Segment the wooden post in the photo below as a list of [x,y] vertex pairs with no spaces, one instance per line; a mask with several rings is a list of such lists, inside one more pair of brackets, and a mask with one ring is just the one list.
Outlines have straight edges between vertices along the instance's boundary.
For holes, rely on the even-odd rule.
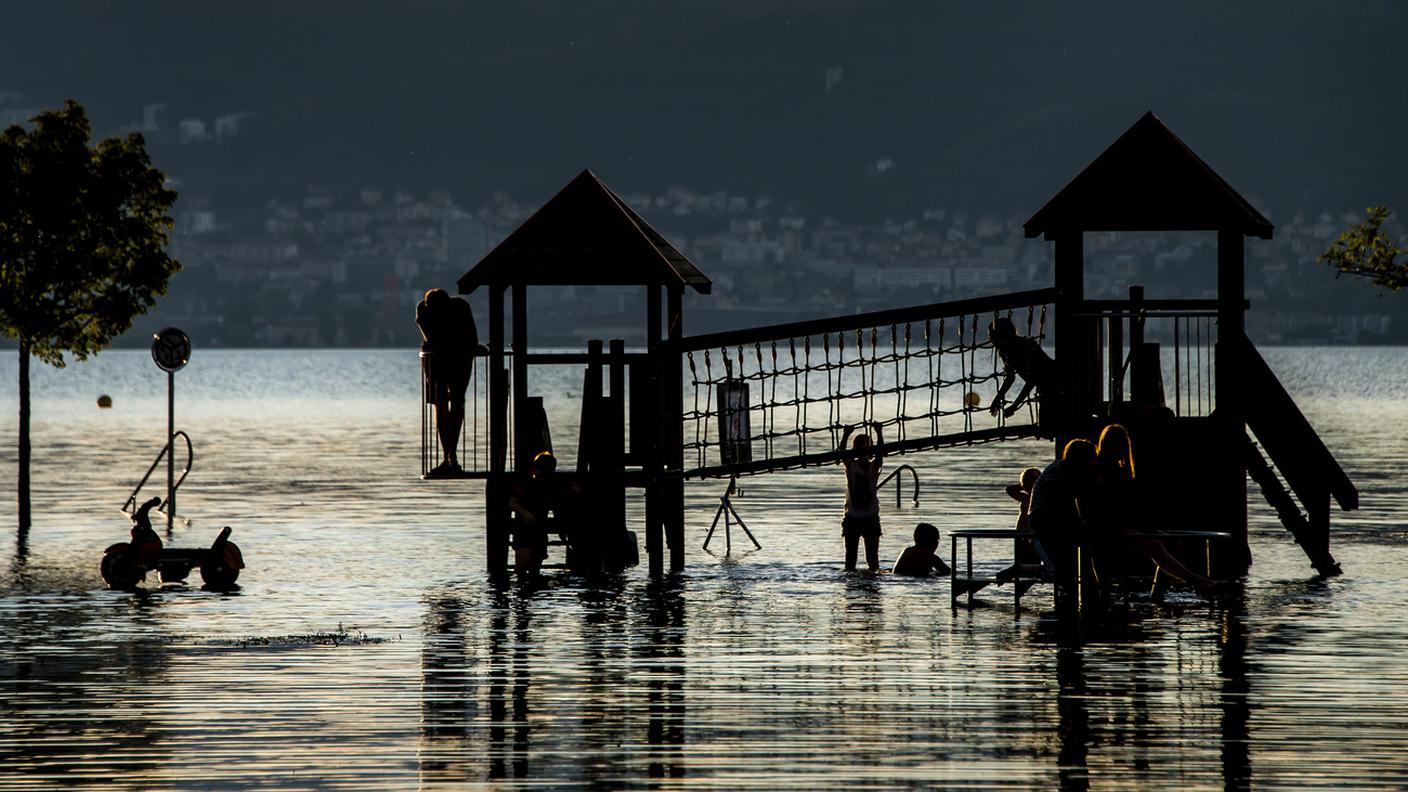
[[1144,297],[1144,287],[1139,285],[1130,285],[1129,290],[1130,315],[1129,324],[1130,373],[1130,401],[1137,405],[1147,405],[1152,394],[1142,393],[1141,367],[1144,361],[1142,349],[1144,342],[1144,323],[1142,314]]
[[612,478],[608,491],[611,502],[605,505],[603,516],[607,528],[613,531],[624,531],[626,527],[626,508],[625,489],[622,477],[625,460],[627,423],[625,409],[627,397],[625,389],[625,345],[623,339],[611,339],[608,344],[609,356],[609,379],[612,416],[611,425],[620,429],[616,437],[611,439],[612,461],[609,473]]
[[1215,353],[1215,410],[1219,419],[1217,430],[1222,448],[1212,450],[1221,467],[1218,473],[1219,500],[1223,503],[1217,518],[1233,536],[1233,546],[1237,547],[1242,558],[1229,559],[1241,563],[1243,571],[1251,559],[1247,529],[1247,494],[1246,475],[1240,451],[1245,442],[1246,383],[1243,377],[1243,363],[1239,354],[1245,334],[1245,312],[1244,243],[1242,232],[1234,229],[1218,230],[1217,278],[1218,286],[1218,340]]
[[579,431],[579,441],[577,470],[579,474],[596,473],[599,455],[603,445],[612,441],[608,438],[602,437],[600,424],[602,416],[600,410],[604,394],[602,371],[603,345],[601,339],[589,339],[588,344],[588,360],[582,388],[582,419]]
[[[1050,411],[1056,421],[1054,434],[1056,441],[1055,453],[1058,458],[1067,441],[1083,432],[1077,419],[1089,414],[1089,405],[1085,397],[1087,378],[1085,368],[1091,341],[1084,322],[1076,317],[1083,304],[1083,247],[1082,232],[1076,231],[1059,231],[1052,236],[1054,243],[1055,286],[1058,291],[1053,318],[1056,337],[1056,361],[1058,365],[1059,399],[1053,399],[1047,394],[1042,394],[1043,401],[1051,402],[1056,409]],[[1043,413],[1047,413],[1047,405],[1043,404]]]
[[507,425],[506,379],[504,365],[504,286],[490,285],[488,299],[490,340],[489,344],[490,446],[489,473],[486,479],[486,493],[485,506],[487,569],[491,577],[498,577],[506,572],[508,545],[507,505],[509,488],[505,468]]
[[684,542],[684,505],[683,488],[682,407],[683,367],[680,346],[683,337],[682,286],[672,285],[668,292],[667,328],[669,343],[665,350],[666,359],[662,359],[660,369],[663,394],[660,402],[663,412],[659,421],[662,437],[661,446],[665,456],[664,462],[668,472],[664,490],[666,494],[664,519],[670,551],[670,568],[672,572],[682,571],[685,565]]
[[1123,376],[1124,343],[1123,332],[1123,324],[1124,318],[1112,312],[1107,318],[1108,330],[1107,334],[1108,352],[1107,372],[1108,386],[1108,399],[1105,412],[1107,416],[1114,417],[1124,397]]
[[512,392],[514,427],[514,474],[528,473],[532,458],[537,451],[528,433],[532,423],[527,419],[528,378],[527,373],[527,354],[528,350],[527,329],[526,284],[513,284],[512,289],[512,321],[513,325],[512,340],[513,355],[512,366]]
[[[658,431],[651,431],[642,466],[645,480],[646,542],[650,576],[657,579],[663,575],[663,543],[661,517],[661,490],[660,469],[661,459]],[[660,344],[661,288],[657,283],[647,286],[647,317],[646,340],[649,362],[644,368],[651,380],[650,385],[644,392],[653,394],[658,392],[658,383],[661,379],[658,353]],[[657,400],[648,406],[649,427],[658,427],[662,410]]]

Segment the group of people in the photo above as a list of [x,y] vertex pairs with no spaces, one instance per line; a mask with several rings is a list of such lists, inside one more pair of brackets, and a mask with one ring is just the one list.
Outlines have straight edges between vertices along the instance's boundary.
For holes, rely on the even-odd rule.
[[[999,582],[1017,576],[1032,578],[1041,576],[1043,563],[1049,564],[1058,579],[1075,580],[1078,563],[1085,563],[1091,580],[1097,584],[1110,577],[1111,567],[1131,555],[1148,559],[1167,575],[1203,594],[1215,593],[1221,584],[1188,568],[1174,556],[1157,536],[1144,533],[1130,518],[1138,513],[1134,453],[1128,430],[1118,423],[1106,426],[1095,443],[1079,438],[1067,442],[1060,459],[1043,469],[1026,468],[1015,483],[1006,487],[1007,494],[1018,503],[1017,531],[1031,531],[1035,540],[1018,540],[1014,565],[997,574]],[[884,454],[882,427],[874,422],[875,440],[863,432],[852,439],[856,427],[845,428],[839,449],[846,478],[846,497],[842,527],[847,571],[856,570],[859,545],[863,540],[869,570],[879,570],[879,540],[882,533],[877,491]],[[913,576],[950,573],[948,567],[936,554],[941,537],[936,526],[921,522],[914,528],[914,543],[901,553],[892,570],[894,574]]]
[[[874,444],[865,432],[852,437],[856,427],[848,426],[844,430],[839,444],[846,478],[846,494],[842,530],[845,547],[845,566],[848,571],[855,571],[860,546],[863,541],[868,568],[874,572],[879,570],[879,541],[882,534],[878,493],[884,454],[883,426],[877,422],[872,424],[876,435]],[[937,554],[940,541],[939,529],[930,523],[919,523],[914,530],[914,544],[903,551],[893,567],[893,574],[923,577],[932,573],[949,574],[949,568]]]
[[[1135,460],[1131,440],[1125,427],[1117,423],[1105,426],[1095,444],[1084,438],[1067,441],[1059,460],[1052,462],[1037,476],[1028,494],[1027,511],[1030,529],[1060,579],[1073,579],[1078,571],[1083,575],[1088,571],[1094,584],[1101,585],[1109,577],[1111,566],[1130,556],[1142,557],[1157,565],[1160,571],[1205,595],[1218,592],[1222,585],[1182,564],[1158,537],[1144,532],[1145,527],[1130,521],[1139,512]],[[1086,569],[1078,569],[1077,564],[1088,564]]]
[[[1018,530],[1031,529],[1036,541],[1019,541],[1013,566],[998,576],[1036,576],[1042,564],[1038,544],[1058,576],[1073,576],[1077,546],[1097,560],[1090,570],[1097,580],[1102,573],[1100,560],[1134,552],[1155,561],[1163,571],[1202,592],[1213,591],[1217,583],[1184,567],[1158,539],[1143,535],[1127,518],[1136,511],[1134,455],[1128,432],[1120,424],[1111,424],[1102,431],[1096,444],[1084,439],[1070,440],[1059,459],[1042,470],[1028,467],[1006,493],[1019,503]],[[457,454],[472,361],[480,346],[469,303],[434,287],[416,307],[416,322],[423,336],[427,402],[433,404],[443,461],[428,473],[432,476],[452,476],[463,472]],[[879,569],[880,511],[877,492],[885,453],[882,424],[873,423],[874,436],[845,427],[839,449],[846,478],[845,508],[842,523],[846,570],[855,570],[862,544],[870,570]],[[573,499],[555,475],[556,460],[546,451],[534,459],[530,475],[516,489],[510,503],[517,527],[513,544],[519,571],[536,571],[546,555],[548,512]],[[1049,389],[1056,380],[1055,364],[1035,339],[1019,335],[1010,318],[996,318],[988,327],[988,335],[1004,366],[1002,380],[988,410],[1011,417],[1035,389]],[[920,522],[914,529],[914,543],[903,551],[893,566],[893,573],[911,576],[949,573],[948,566],[936,555],[941,537],[935,525]],[[1024,380],[1022,389],[1010,404],[1004,398],[1018,375]]]

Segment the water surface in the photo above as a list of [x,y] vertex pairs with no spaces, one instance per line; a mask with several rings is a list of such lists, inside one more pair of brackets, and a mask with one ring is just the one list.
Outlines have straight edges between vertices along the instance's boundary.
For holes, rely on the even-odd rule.
[[[603,586],[562,579],[500,589],[485,583],[480,484],[420,481],[417,366],[413,353],[382,351],[201,352],[177,378],[178,425],[195,439],[196,466],[181,494],[175,545],[204,545],[227,523],[250,564],[233,596],[179,586],[135,594],[105,591],[96,569],[103,546],[127,537],[119,507],[158,449],[165,426],[165,378],[142,352],[111,351],[63,371],[34,367],[34,527],[24,543],[9,529],[0,539],[0,788],[43,789],[74,785],[143,789],[267,786],[388,789],[468,785],[733,789],[755,787],[1176,788],[1402,788],[1408,785],[1408,609],[1408,512],[1402,476],[1408,451],[1408,352],[1400,349],[1271,349],[1264,354],[1361,489],[1362,511],[1334,514],[1334,549],[1346,575],[1321,582],[1265,504],[1252,500],[1254,567],[1244,596],[1216,608],[1184,594],[1077,632],[1058,628],[1035,592],[1019,615],[999,592],[974,609],[950,610],[947,583],[843,574],[839,562],[840,472],[827,468],[748,478],[735,504],[764,547],[726,559],[700,550],[723,483],[688,485],[687,573],[654,586],[638,568]],[[1051,450],[1039,442],[1017,442],[912,455],[924,488],[919,508],[886,501],[882,557],[893,560],[920,518],[949,529],[1009,526],[1013,509],[1001,486]],[[16,419],[10,410],[0,425],[0,488],[13,493]],[[555,433],[569,456],[576,408],[565,397],[549,404]],[[15,361],[0,361],[0,398],[15,404]],[[0,524],[14,524],[13,500],[0,503]],[[114,397],[111,411],[94,406],[100,392]]]

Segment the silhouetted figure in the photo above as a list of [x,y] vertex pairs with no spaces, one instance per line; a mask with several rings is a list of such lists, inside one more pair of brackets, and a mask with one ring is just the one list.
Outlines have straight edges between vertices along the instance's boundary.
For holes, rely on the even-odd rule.
[[893,574],[918,577],[928,577],[932,571],[944,576],[950,573],[950,568],[936,553],[940,543],[940,533],[936,526],[928,523],[918,523],[913,531],[914,544],[904,549],[896,561],[892,570]]
[[1096,448],[1088,440],[1074,439],[1067,443],[1060,459],[1049,464],[1035,482],[1030,498],[1029,515],[1031,529],[1052,563],[1059,583],[1072,582],[1076,571],[1076,550],[1084,536],[1080,500],[1086,497],[1095,479]]
[[[1024,532],[1030,529],[1030,501],[1031,493],[1042,471],[1034,467],[1029,467],[1022,472],[1017,483],[1007,485],[1005,491],[1008,496],[1017,502],[1019,511],[1014,530]],[[1039,557],[1031,539],[1024,537],[1019,537],[1014,540],[1014,565],[999,572],[994,577],[999,581],[1005,581],[1020,571],[1024,577],[1039,577],[1041,573]]]
[[1156,563],[1163,572],[1189,585],[1201,594],[1210,594],[1219,590],[1216,582],[1189,569],[1170,553],[1162,541],[1146,536],[1137,536],[1145,527],[1139,524],[1141,508],[1137,497],[1132,443],[1125,427],[1118,423],[1108,425],[1102,430],[1097,446],[1094,483],[1086,510],[1089,523],[1092,548],[1097,558],[1124,550],[1136,552]]
[[430,475],[448,475],[463,472],[456,454],[465,414],[465,397],[472,367],[472,359],[478,347],[478,337],[471,307],[464,299],[450,296],[444,289],[432,288],[426,292],[424,298],[416,307],[416,322],[424,339],[421,348],[425,357],[426,401],[434,405],[437,429],[444,457],[442,463],[430,471]]
[[[871,438],[865,434],[856,436],[851,449],[861,454],[852,458],[843,458],[842,463],[845,471],[847,487],[842,530],[846,553],[845,569],[849,572],[855,570],[859,541],[864,539],[868,567],[872,572],[879,569],[878,545],[882,533],[877,492],[883,457],[883,437],[880,423],[874,423],[876,440],[872,450]],[[855,427],[846,426],[840,441],[840,450],[844,451]]]
[[543,451],[536,455],[531,464],[529,478],[516,486],[509,500],[509,507],[516,519],[513,528],[512,545],[514,549],[516,572],[520,575],[532,575],[538,573],[547,556],[548,533],[551,519],[561,519],[566,502],[572,494],[572,488],[556,474],[557,462],[551,452]]
[[[1025,401],[1034,387],[1043,394],[1057,382],[1056,362],[1044,352],[1036,339],[1019,335],[1010,319],[1004,317],[993,320],[988,326],[988,339],[993,343],[1004,367],[1002,380],[988,411],[995,416],[1000,412],[1010,418]],[[1014,400],[1004,409],[1004,398],[1017,376],[1022,378],[1024,385]]]

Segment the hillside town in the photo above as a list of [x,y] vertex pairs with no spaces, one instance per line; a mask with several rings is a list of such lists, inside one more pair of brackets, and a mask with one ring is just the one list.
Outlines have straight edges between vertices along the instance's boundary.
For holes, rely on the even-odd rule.
[[[298,200],[270,199],[259,212],[227,216],[214,201],[193,197],[180,202],[172,251],[184,264],[168,295],[141,324],[179,324],[211,346],[397,346],[414,344],[418,338],[409,316],[425,288],[452,287],[457,278],[528,216],[534,207],[503,193],[472,209],[459,205],[445,190],[422,196],[373,186],[347,193],[311,188]],[[1050,245],[1022,236],[1023,217],[934,207],[912,218],[862,224],[809,216],[803,206],[763,196],[695,192],[678,186],[656,195],[629,192],[622,197],[714,280],[714,294],[695,298],[689,310],[690,333],[1050,286]],[[1334,283],[1334,272],[1316,259],[1359,214],[1348,211],[1307,211],[1280,218],[1273,241],[1246,241],[1250,333],[1262,344],[1371,344],[1408,341],[1406,304],[1360,283]],[[1215,290],[1215,234],[1089,234],[1086,296],[1118,298],[1125,283],[1142,283],[1151,297],[1209,298]],[[556,287],[531,290],[530,311],[560,317],[560,321],[534,324],[543,334],[534,343],[577,344],[585,337],[628,337],[637,324],[635,290],[603,287]]]

